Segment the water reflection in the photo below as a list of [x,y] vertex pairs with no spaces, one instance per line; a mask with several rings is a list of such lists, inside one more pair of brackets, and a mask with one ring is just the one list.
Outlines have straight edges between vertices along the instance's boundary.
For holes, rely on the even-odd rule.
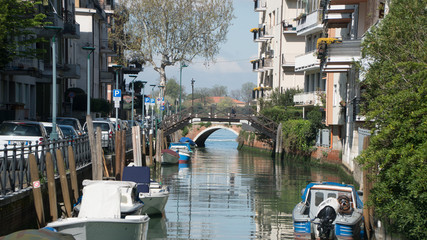
[[[279,239],[293,239],[292,210],[296,203],[300,201],[301,189],[305,187],[307,182],[324,180],[340,182],[340,178],[333,173],[315,168],[303,163],[302,159],[288,159],[276,161],[267,156],[248,152],[236,150],[237,142],[230,140],[236,137],[224,131],[212,141],[206,141],[206,148],[195,150],[190,164],[186,165],[162,167],[162,182],[170,187],[171,193],[165,211],[165,217],[150,223],[148,237],[150,239]],[[230,139],[223,142],[219,139]],[[164,225],[158,224],[164,221]]]

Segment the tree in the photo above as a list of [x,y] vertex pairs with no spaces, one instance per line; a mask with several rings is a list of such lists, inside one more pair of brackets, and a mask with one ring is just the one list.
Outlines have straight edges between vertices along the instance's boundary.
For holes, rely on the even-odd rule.
[[228,96],[227,95],[227,87],[225,86],[215,85],[211,88],[211,92],[210,95],[216,97]]
[[[170,97],[173,101],[174,100],[179,98],[180,90],[180,86],[175,79],[169,79],[167,82],[166,86],[166,90],[165,95]],[[185,90],[184,86],[181,86],[182,96],[186,95],[185,94]]]
[[426,185],[427,179],[427,80],[427,27],[426,0],[392,0],[390,7],[390,11],[381,22],[367,33],[363,45],[363,56],[368,64],[361,64],[366,78],[362,83],[365,93],[361,96],[366,100],[363,105],[362,111],[367,117],[367,126],[371,128],[373,134],[368,148],[357,159],[367,168],[374,168],[374,174],[370,177],[373,181],[373,187],[370,197],[370,202],[374,205],[376,213],[395,230],[401,233],[408,239],[427,239],[426,219],[427,189]]
[[256,86],[257,85],[251,82],[247,82],[243,84],[241,88],[241,98],[243,102],[248,103],[252,100],[252,92],[253,90]]
[[115,14],[115,20],[122,24],[115,24],[113,32],[109,35],[118,45],[123,47],[126,51],[128,58],[151,64],[154,70],[158,72],[160,76],[160,85],[166,85],[166,75],[165,68],[183,62],[190,62],[197,56],[204,58],[207,61],[214,61],[216,56],[219,52],[219,47],[221,43],[225,42],[227,33],[233,16],[233,8],[231,0],[206,0],[202,1],[196,0],[179,1],[173,0],[120,0],[117,12],[121,14]]
[[240,100],[241,100],[242,94],[241,95],[241,90],[233,89],[235,90],[231,90],[230,92],[230,96],[235,99]]
[[2,69],[16,57],[35,57],[38,52],[33,46],[36,42],[44,41],[42,38],[36,38],[34,32],[34,28],[42,25],[46,15],[36,12],[36,5],[42,2],[36,1],[0,0],[0,69]]

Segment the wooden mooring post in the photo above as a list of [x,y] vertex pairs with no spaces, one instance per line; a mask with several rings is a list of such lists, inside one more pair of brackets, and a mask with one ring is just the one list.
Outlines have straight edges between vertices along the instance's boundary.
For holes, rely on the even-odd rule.
[[58,170],[60,177],[60,181],[62,192],[63,199],[65,207],[65,213],[67,217],[71,217],[71,210],[72,212],[71,205],[69,191],[67,177],[66,172],[65,165],[62,153],[60,149],[56,149],[57,164]]
[[150,167],[151,167],[153,163],[153,137],[152,130],[150,130],[149,139],[149,164],[146,165]]
[[115,173],[114,175],[116,180],[120,180],[121,178],[121,172],[120,168],[121,166],[120,162],[121,154],[121,136],[120,131],[118,131],[116,132],[115,143],[115,159],[114,157],[115,163]]
[[37,215],[37,223],[39,228],[43,227],[47,224],[45,222],[44,211],[43,202],[41,188],[41,183],[39,177],[39,173],[37,164],[36,159],[34,154],[30,154],[29,156],[30,174],[31,174],[32,190],[34,198],[34,203]]
[[122,180],[123,172],[125,165],[126,147],[126,131],[122,130],[121,133],[121,145],[122,151],[121,149],[120,164],[120,180]]
[[143,166],[141,152],[140,130],[140,127],[138,126],[133,126],[132,129],[132,137],[133,155],[133,160],[135,164],[135,166]]
[[71,187],[73,194],[73,204],[77,203],[79,196],[78,184],[77,180],[77,176],[75,159],[74,152],[72,146],[68,146],[68,153],[69,163],[69,167],[71,182]]
[[57,220],[58,218],[57,199],[56,190],[56,186],[54,172],[54,165],[52,159],[52,154],[49,152],[47,152],[45,157],[46,159],[46,172],[48,183],[48,191],[49,201],[50,211],[50,215],[53,221]]

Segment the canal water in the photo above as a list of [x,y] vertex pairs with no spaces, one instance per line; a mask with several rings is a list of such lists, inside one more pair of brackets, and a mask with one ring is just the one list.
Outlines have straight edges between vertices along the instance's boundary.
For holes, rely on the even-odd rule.
[[336,176],[336,171],[329,171],[304,164],[302,159],[295,159],[275,160],[267,155],[237,150],[236,135],[228,130],[219,130],[210,136],[207,140],[205,148],[196,148],[190,164],[177,166],[162,166],[161,176],[154,176],[164,184],[169,186],[171,193],[166,207],[164,216],[152,218],[149,224],[148,239],[293,239],[292,212],[293,207],[301,200],[301,191],[310,181],[332,181],[341,182],[340,177]]

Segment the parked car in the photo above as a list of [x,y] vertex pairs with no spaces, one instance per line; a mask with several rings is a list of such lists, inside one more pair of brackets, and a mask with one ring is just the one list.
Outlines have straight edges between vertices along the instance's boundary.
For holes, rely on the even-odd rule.
[[[44,127],[46,131],[48,136],[50,137],[53,127],[53,124],[50,122],[41,122]],[[56,128],[56,130],[58,134],[58,139],[64,139],[64,135],[62,131],[58,125],[57,123]]]
[[83,135],[84,133],[84,131],[81,125],[79,120],[77,118],[67,117],[57,117],[57,124],[62,125],[66,125],[73,126],[76,131],[77,131],[78,135]]
[[[40,122],[26,121],[5,121],[0,124],[0,150],[3,150],[6,146],[6,149],[13,149],[16,143],[17,148],[23,144],[25,148],[26,147],[39,143],[39,144],[48,139],[48,135],[46,130]],[[25,157],[27,157],[29,149],[24,150]],[[0,151],[0,157],[4,157],[4,151]],[[19,155],[21,154],[18,150],[17,153]]]
[[62,131],[64,135],[65,138],[77,138],[79,135],[75,129],[75,128],[69,125],[59,125],[59,127]]
[[[113,134],[114,132],[114,128],[113,124],[109,121],[99,121],[97,120],[93,121],[93,126],[95,133],[98,126],[101,130],[102,138],[101,136],[102,147],[108,147],[110,142],[112,141]],[[87,122],[86,121],[83,128],[85,132],[88,132],[87,126]]]
[[[103,118],[96,118],[93,120],[100,121],[108,121],[112,123],[114,127],[115,130],[116,122],[116,118],[114,117],[105,117]],[[122,121],[119,117],[118,120],[118,128],[116,129],[121,130],[126,130],[126,127],[123,122],[125,121],[123,119]]]

